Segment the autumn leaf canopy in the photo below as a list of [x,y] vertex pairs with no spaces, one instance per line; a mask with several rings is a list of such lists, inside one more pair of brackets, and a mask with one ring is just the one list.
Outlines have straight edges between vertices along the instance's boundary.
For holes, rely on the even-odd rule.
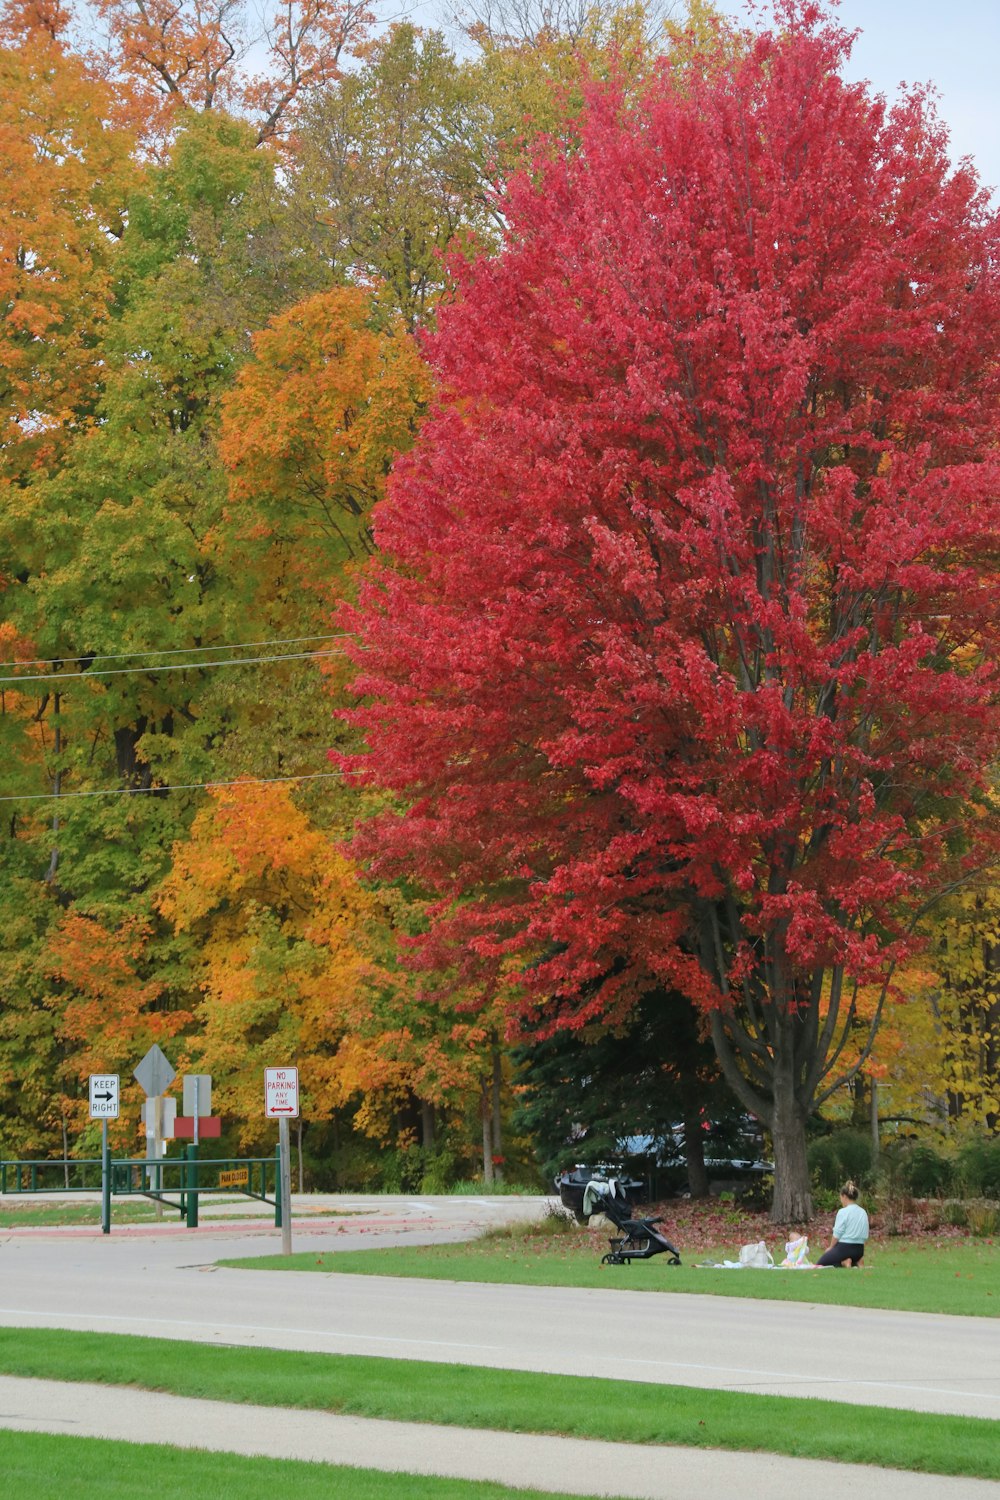
[[669,59],[641,101],[594,87],[580,125],[580,144],[515,180],[502,203],[509,227],[501,255],[455,271],[462,289],[430,347],[443,397],[376,513],[376,539],[385,553],[348,622],[359,636],[356,722],[369,747],[350,767],[403,795],[407,806],[369,825],[362,847],[382,875],[414,868],[442,898],[434,942],[453,943],[470,958],[533,960],[521,978],[530,999],[575,1025],[663,982],[712,1007],[738,988],[764,1006],[816,1008],[823,973],[876,981],[906,945],[901,913],[924,898],[953,857],[972,857],[981,828],[970,814],[996,741],[998,299],[997,224],[969,166],[950,170],[943,133],[919,92],[892,108],[841,76],[850,39],[811,5],[793,5],[728,68],[673,78]]

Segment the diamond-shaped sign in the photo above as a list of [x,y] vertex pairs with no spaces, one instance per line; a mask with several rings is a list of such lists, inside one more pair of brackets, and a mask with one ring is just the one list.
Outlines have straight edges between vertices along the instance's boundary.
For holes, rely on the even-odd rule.
[[133,1076],[148,1096],[152,1097],[163,1093],[176,1076],[176,1071],[158,1045],[154,1044],[134,1070]]

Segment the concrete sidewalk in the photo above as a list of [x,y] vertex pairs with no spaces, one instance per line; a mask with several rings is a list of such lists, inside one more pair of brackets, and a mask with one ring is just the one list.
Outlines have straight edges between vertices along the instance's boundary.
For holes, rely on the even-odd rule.
[[749,1453],[634,1445],[375,1420],[316,1412],[202,1401],[128,1388],[0,1376],[0,1428],[100,1437],[448,1477],[487,1480],[558,1493],[625,1497],[629,1500],[704,1500],[709,1495],[765,1497],[769,1500],[841,1500],[845,1494],[877,1494],[880,1500],[996,1500],[996,1483]]

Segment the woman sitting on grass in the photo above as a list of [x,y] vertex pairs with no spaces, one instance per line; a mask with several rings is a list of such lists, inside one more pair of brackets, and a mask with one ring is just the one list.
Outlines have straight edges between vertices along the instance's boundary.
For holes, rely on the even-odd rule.
[[832,1243],[816,1263],[817,1268],[831,1266],[842,1268],[845,1263],[854,1268],[860,1265],[870,1230],[868,1215],[858,1203],[859,1191],[853,1181],[848,1181],[842,1188],[840,1194],[842,1206],[835,1219]]

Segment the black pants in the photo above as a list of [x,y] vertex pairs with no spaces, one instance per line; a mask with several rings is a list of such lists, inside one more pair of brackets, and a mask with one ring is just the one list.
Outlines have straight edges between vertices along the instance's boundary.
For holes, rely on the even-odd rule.
[[839,1241],[824,1253],[816,1263],[817,1266],[833,1266],[841,1269],[845,1263],[849,1262],[854,1267],[858,1267],[863,1257],[865,1248],[863,1244]]

